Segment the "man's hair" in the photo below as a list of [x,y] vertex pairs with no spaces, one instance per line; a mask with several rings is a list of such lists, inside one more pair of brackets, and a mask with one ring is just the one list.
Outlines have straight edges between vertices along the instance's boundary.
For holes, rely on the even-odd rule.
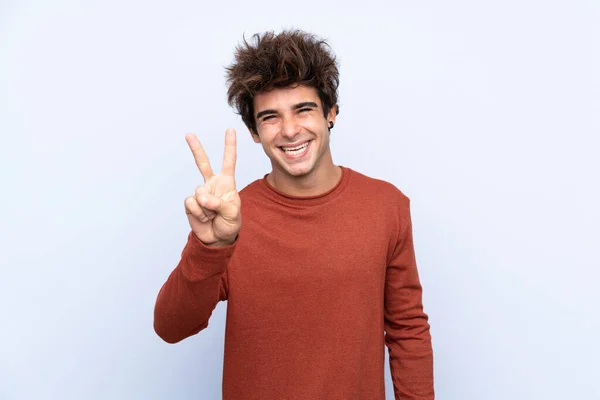
[[228,87],[228,102],[242,118],[243,121],[252,132],[257,133],[255,123],[253,101],[255,95],[260,92],[283,87],[293,87],[301,84],[315,88],[320,98],[325,118],[332,107],[336,107],[336,116],[340,111],[337,103],[339,79],[339,72],[335,56],[326,42],[312,34],[298,30],[285,30],[276,35],[272,31],[253,35],[254,43],[248,43],[244,36],[243,43],[236,47],[234,63],[225,69]]

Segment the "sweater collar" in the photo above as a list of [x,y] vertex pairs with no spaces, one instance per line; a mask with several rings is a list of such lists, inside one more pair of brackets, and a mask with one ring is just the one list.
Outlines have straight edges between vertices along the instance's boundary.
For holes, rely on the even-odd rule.
[[295,207],[311,206],[324,204],[338,197],[345,189],[350,179],[352,170],[344,166],[340,166],[342,172],[339,180],[335,186],[329,190],[323,193],[311,196],[295,196],[283,193],[272,186],[267,180],[267,174],[260,180],[259,185],[263,193],[270,199],[278,203]]

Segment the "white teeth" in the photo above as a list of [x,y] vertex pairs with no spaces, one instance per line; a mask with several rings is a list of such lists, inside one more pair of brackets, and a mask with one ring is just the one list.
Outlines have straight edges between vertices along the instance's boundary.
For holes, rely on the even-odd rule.
[[285,153],[288,154],[295,155],[293,154],[298,154],[301,152],[308,146],[309,142],[307,142],[302,145],[294,148],[289,149],[287,148],[282,148]]

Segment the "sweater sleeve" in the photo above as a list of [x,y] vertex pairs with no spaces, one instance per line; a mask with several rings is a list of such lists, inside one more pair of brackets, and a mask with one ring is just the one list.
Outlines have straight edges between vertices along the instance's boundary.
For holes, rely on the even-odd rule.
[[236,244],[224,247],[210,247],[203,244],[191,231],[179,262],[159,291],[154,308],[154,328],[157,334],[168,343],[175,343],[195,334],[206,328],[210,317],[218,302],[227,299],[228,283],[226,267],[233,253]]
[[422,295],[422,290],[417,269],[413,240],[410,210],[410,200],[405,196],[400,207],[399,235],[387,267],[385,287],[385,312],[384,316],[385,340],[389,355],[390,368],[396,400],[434,400],[433,369],[433,357],[428,316],[423,312]]

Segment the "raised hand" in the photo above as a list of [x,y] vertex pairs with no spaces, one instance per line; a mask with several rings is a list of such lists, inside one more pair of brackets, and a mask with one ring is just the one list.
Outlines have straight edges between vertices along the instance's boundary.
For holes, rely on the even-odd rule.
[[224,156],[221,173],[214,175],[207,156],[198,138],[193,134],[187,134],[186,140],[194,156],[196,164],[204,178],[204,185],[197,187],[194,196],[185,198],[185,208],[192,231],[205,245],[222,246],[229,245],[234,243],[241,227],[241,201],[235,185],[236,141],[236,131],[230,128],[226,131]]

